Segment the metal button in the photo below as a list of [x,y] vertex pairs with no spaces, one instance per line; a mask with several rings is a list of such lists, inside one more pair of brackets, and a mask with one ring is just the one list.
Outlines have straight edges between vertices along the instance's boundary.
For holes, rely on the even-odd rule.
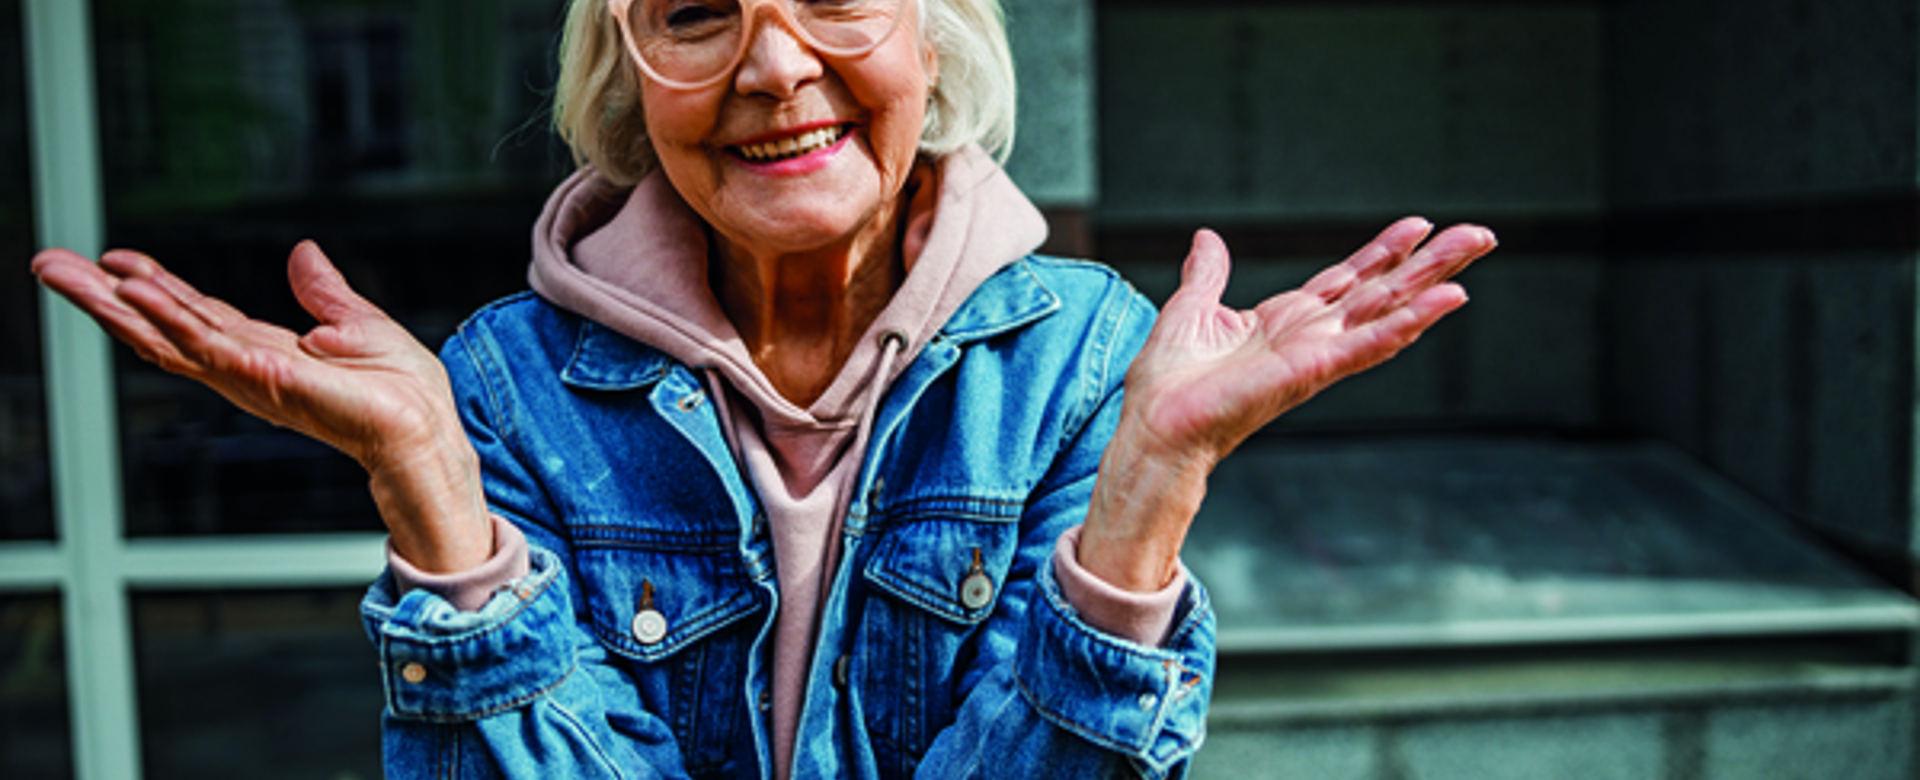
[[994,588],[991,578],[982,572],[975,572],[967,576],[961,585],[960,596],[961,603],[966,609],[975,610],[983,608],[992,602],[994,592]]
[[650,580],[643,580],[643,584],[641,600],[630,628],[636,641],[644,645],[651,645],[659,642],[666,636],[668,625],[665,616],[654,608],[654,588]]
[[637,613],[632,622],[632,631],[635,639],[642,644],[650,645],[660,642],[665,636],[668,629],[667,621],[663,614],[654,609],[644,609]]
[[991,603],[994,595],[994,583],[984,570],[980,549],[976,547],[972,551],[972,561],[968,574],[961,583],[959,595],[962,606],[969,610],[979,610]]
[[764,690],[759,694],[758,701],[758,708],[763,713],[769,711],[771,707],[771,695],[770,690]]
[[676,403],[677,408],[683,412],[691,412],[699,408],[703,400],[703,392],[696,391],[680,397]]
[[848,687],[850,668],[850,655],[843,654],[836,659],[833,668],[833,683],[836,688],[844,691]]
[[428,675],[425,666],[417,662],[410,662],[401,667],[401,675],[402,679],[411,684],[418,684],[424,681]]

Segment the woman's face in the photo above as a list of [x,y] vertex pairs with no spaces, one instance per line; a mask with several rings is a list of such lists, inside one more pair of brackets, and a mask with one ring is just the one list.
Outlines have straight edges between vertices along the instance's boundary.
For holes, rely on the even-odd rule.
[[727,240],[755,255],[800,253],[825,248],[868,230],[886,229],[914,160],[936,64],[930,50],[922,50],[916,15],[911,11],[875,50],[856,58],[831,58],[816,52],[770,13],[759,13],[745,57],[727,81],[695,91],[671,89],[642,76],[642,98],[648,131],[663,170],[682,197]]

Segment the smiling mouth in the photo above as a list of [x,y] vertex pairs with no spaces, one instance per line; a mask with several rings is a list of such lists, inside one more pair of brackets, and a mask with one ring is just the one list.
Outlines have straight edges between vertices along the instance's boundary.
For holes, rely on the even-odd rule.
[[850,131],[850,125],[834,125],[816,129],[792,137],[762,143],[733,146],[733,151],[744,159],[755,162],[776,162],[803,156],[829,147],[836,143]]

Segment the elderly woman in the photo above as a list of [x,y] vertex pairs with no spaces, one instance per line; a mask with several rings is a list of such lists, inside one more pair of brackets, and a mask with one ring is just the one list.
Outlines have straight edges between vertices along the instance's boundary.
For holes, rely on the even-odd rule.
[[1160,314],[1107,269],[1035,255],[1045,223],[988,154],[1011,139],[1013,81],[996,0],[575,0],[568,21],[556,123],[585,164],[555,192],[536,226],[530,291],[480,310],[435,357],[349,288],[313,244],[294,248],[289,270],[294,293],[320,324],[302,336],[246,317],[133,252],[111,251],[96,264],[55,249],[36,257],[35,272],[152,362],[211,386],[254,414],[324,440],[361,462],[391,536],[389,570],[370,590],[364,611],[386,678],[387,765],[390,777],[1046,777],[1179,774],[1201,741],[1213,670],[1213,622],[1204,591],[1177,562],[1210,469],[1251,432],[1338,378],[1386,359],[1466,298],[1448,278],[1495,244],[1486,229],[1400,221],[1346,261],[1248,312],[1221,307],[1227,252],[1212,233],[1197,234],[1179,289]]

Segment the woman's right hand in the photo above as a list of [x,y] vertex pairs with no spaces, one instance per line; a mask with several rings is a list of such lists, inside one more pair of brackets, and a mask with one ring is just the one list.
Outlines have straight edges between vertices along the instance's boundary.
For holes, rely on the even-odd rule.
[[444,369],[434,355],[393,319],[352,290],[317,246],[309,240],[293,248],[288,271],[294,295],[319,324],[304,335],[249,317],[225,302],[202,294],[143,253],[111,250],[96,264],[70,251],[52,248],[35,256],[32,267],[40,281],[78,306],[145,359],[170,372],[198,381],[260,418],[323,441],[355,459],[369,472],[372,491],[397,553],[417,567],[432,573],[457,572],[483,563],[492,552],[492,534],[475,455],[461,426]]

